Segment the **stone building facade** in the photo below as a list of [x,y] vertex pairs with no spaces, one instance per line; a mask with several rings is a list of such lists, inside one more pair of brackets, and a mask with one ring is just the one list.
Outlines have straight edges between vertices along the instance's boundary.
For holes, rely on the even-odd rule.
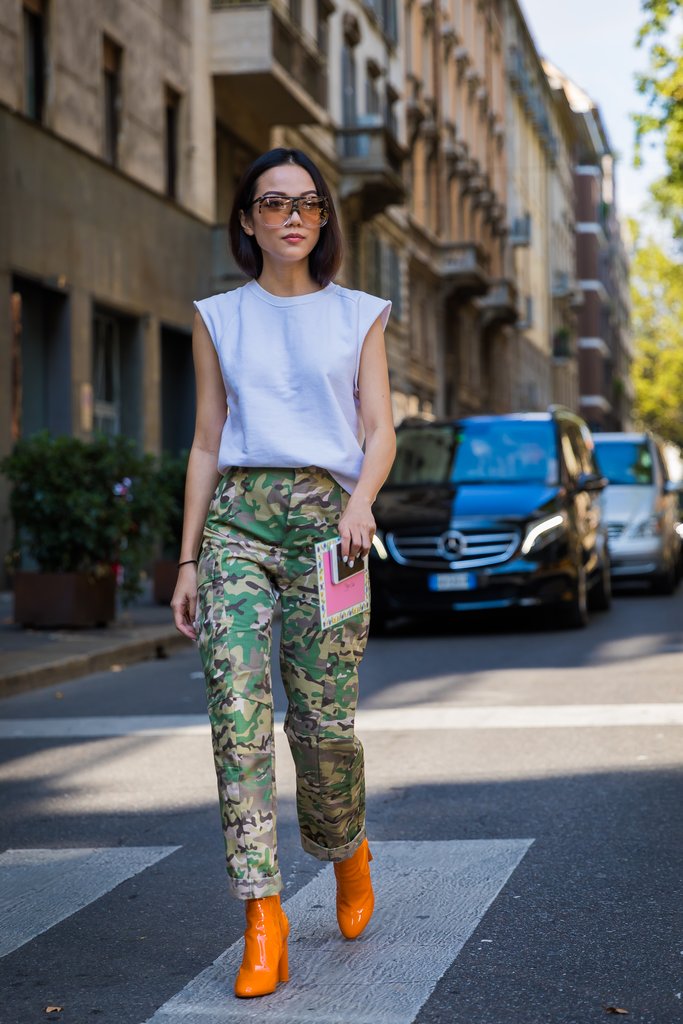
[[[610,351],[609,409],[617,408],[616,380],[626,381],[624,272],[613,205],[609,213],[608,254],[598,277],[612,296],[610,331],[577,326],[574,262],[586,255],[575,251],[572,165],[599,167],[603,199],[609,176],[604,158],[582,152],[586,118],[578,116],[564,81],[544,70],[516,0],[145,0],[100,0],[3,0],[0,9],[0,453],[8,452],[17,436],[43,428],[88,437],[95,430],[127,432],[147,451],[178,451],[191,441],[194,411],[191,347],[192,299],[234,287],[243,280],[228,251],[226,224],[237,181],[253,157],[277,144],[302,147],[319,163],[335,195],[347,246],[339,283],[388,296],[394,303],[386,342],[396,420],[417,412],[447,416],[545,406],[552,399],[577,404],[577,346],[599,336]],[[595,386],[586,367],[581,386],[589,400]],[[7,521],[0,523],[0,550],[8,545]],[[0,479],[0,520],[8,502]],[[628,384],[623,384],[620,401],[628,405]]]
[[[6,0],[0,6],[0,377],[0,452],[8,452],[17,436],[43,429],[89,437],[94,429],[127,432],[149,451],[177,450],[192,433],[190,330],[192,298],[205,291],[211,272],[212,175],[213,153],[207,147],[212,120],[206,115],[203,77],[196,72],[203,41],[192,22],[196,5],[166,0],[141,5],[132,0],[86,4],[73,0]],[[9,544],[6,482],[0,479],[0,550]]]
[[409,391],[409,412],[425,411],[450,416],[488,410],[501,411],[507,406],[506,325],[515,318],[514,287],[505,277],[506,199],[506,171],[504,133],[505,54],[499,1],[451,0],[447,3],[411,1],[405,11],[406,115],[409,142],[407,224],[410,336],[405,376]]
[[576,254],[576,275],[582,298],[578,320],[579,374],[579,411],[592,429],[613,430],[628,429],[631,423],[633,392],[630,374],[632,351],[629,324],[629,271],[621,224],[618,219],[614,154],[597,105],[570,80],[565,78],[564,88],[573,113],[576,130],[574,158]]

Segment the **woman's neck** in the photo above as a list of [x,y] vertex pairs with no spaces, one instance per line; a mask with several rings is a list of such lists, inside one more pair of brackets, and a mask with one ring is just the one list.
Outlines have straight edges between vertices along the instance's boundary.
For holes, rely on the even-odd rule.
[[292,297],[307,294],[321,290],[321,286],[311,278],[308,267],[308,260],[301,263],[289,266],[271,266],[265,259],[261,274],[257,279],[259,285],[265,290],[274,295],[281,297]]

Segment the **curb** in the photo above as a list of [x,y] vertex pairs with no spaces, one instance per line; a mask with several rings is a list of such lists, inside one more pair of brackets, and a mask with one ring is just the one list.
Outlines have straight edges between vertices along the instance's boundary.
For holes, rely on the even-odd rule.
[[114,642],[91,653],[74,655],[56,659],[50,662],[0,676],[0,698],[61,683],[109,669],[113,663],[130,664],[146,660],[166,658],[167,651],[180,647],[193,647],[192,642],[179,634],[173,626],[154,629],[150,628],[146,635],[125,641]]

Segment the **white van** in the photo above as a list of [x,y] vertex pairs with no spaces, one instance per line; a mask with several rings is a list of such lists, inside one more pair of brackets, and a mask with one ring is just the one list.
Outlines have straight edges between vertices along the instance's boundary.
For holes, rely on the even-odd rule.
[[650,580],[654,592],[671,594],[675,590],[679,575],[681,539],[676,529],[677,515],[676,486],[670,481],[661,443],[647,432],[639,433],[594,433],[596,459],[600,470],[610,483],[603,493],[603,512],[607,525],[613,579]]

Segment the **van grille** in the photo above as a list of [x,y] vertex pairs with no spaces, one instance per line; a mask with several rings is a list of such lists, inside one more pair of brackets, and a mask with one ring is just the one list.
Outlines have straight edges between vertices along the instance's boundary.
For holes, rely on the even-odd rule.
[[613,540],[619,538],[627,527],[625,523],[612,522],[607,524],[608,539]]
[[[444,568],[444,562],[450,569],[471,569],[501,563],[509,559],[519,545],[519,533],[515,531],[473,527],[448,530],[441,534],[415,535],[400,533],[388,533],[385,539],[388,549],[397,562],[404,565],[429,568]],[[459,544],[459,550],[449,551],[446,545],[451,537]]]

